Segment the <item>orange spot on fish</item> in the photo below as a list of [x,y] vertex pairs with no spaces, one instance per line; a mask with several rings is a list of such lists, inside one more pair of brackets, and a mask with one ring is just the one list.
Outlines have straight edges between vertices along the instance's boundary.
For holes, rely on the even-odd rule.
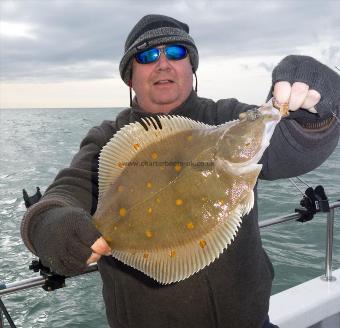
[[182,168],[181,165],[182,164],[177,163],[174,168],[176,172],[180,172]]
[[199,245],[202,249],[206,247],[207,244],[205,240],[200,240],[199,243]]
[[152,209],[151,207],[147,209],[148,214],[151,214],[153,210]]
[[179,206],[183,205],[183,200],[181,199],[176,199],[175,204],[177,205],[175,206]]
[[126,216],[126,212],[127,212],[125,208],[120,208],[119,210],[119,214],[121,217],[125,217]]
[[158,154],[156,152],[152,152],[151,154],[151,158],[154,160],[156,160],[158,158]]
[[169,253],[170,258],[171,257],[175,257],[176,255],[176,251],[175,250],[171,250]]
[[152,183],[150,181],[146,183],[146,187],[150,189],[152,188]]
[[124,168],[125,164],[124,166],[124,163],[120,162],[117,163],[119,164],[117,164],[119,168]]
[[146,260],[149,256],[149,253],[144,253],[143,256]]
[[147,238],[152,238],[153,236],[153,234],[151,230],[147,230],[146,229],[145,234]]
[[134,143],[136,144],[133,144],[134,149],[137,150],[141,147],[140,146],[138,143]]
[[193,223],[191,222],[190,222],[186,224],[187,229],[192,230],[194,227]]

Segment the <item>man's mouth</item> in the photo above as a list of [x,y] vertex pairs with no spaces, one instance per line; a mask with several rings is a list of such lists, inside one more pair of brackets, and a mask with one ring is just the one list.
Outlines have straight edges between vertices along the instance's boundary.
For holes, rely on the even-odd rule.
[[164,84],[173,83],[174,81],[166,79],[162,80],[160,80],[155,82],[154,84],[157,85],[163,85]]

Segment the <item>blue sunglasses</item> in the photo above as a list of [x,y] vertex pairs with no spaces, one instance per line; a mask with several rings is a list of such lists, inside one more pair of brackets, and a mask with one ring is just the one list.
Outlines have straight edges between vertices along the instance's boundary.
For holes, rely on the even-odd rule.
[[153,63],[159,60],[159,58],[162,52],[163,52],[168,60],[175,60],[175,61],[183,59],[187,56],[187,50],[184,46],[178,45],[169,45],[163,48],[151,48],[144,51],[140,52],[135,55],[136,61],[141,64],[146,64]]

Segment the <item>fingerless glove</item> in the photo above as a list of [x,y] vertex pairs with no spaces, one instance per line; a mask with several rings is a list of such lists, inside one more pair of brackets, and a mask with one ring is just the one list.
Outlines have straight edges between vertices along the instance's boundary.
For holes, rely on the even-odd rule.
[[[272,75],[272,85],[280,81],[287,81],[291,83],[291,85],[295,82],[302,82],[307,84],[310,88],[319,92],[321,96],[319,103],[315,107],[318,113],[317,115],[304,110],[299,110],[294,112],[290,112],[288,119],[294,119],[301,124],[309,124],[324,121],[335,115],[340,116],[340,111],[339,107],[340,99],[340,76],[330,68],[311,57],[307,56],[290,55],[284,58],[274,69]],[[272,97],[271,92],[269,98]]]
[[92,223],[90,215],[82,209],[74,207],[56,207],[43,212],[35,219],[30,228],[29,236],[36,252],[43,264],[58,274],[68,276],[80,273],[86,268],[86,261],[90,256],[92,252],[91,245],[101,236]]

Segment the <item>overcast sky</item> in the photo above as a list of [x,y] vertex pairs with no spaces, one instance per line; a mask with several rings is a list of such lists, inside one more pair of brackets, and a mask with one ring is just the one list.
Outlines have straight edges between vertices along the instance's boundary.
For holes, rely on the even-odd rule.
[[126,36],[138,20],[145,14],[156,13],[170,15],[190,25],[190,33],[195,40],[200,54],[200,62],[198,70],[198,92],[200,96],[216,99],[234,97],[244,102],[259,103],[264,102],[270,86],[272,69],[287,54],[303,54],[312,56],[333,68],[340,65],[340,1],[297,0],[293,1],[261,1],[173,0],[169,1],[141,0],[136,1],[122,0],[2,0],[0,4],[0,108],[14,107],[119,107],[128,105],[128,90],[120,78],[118,68]]

